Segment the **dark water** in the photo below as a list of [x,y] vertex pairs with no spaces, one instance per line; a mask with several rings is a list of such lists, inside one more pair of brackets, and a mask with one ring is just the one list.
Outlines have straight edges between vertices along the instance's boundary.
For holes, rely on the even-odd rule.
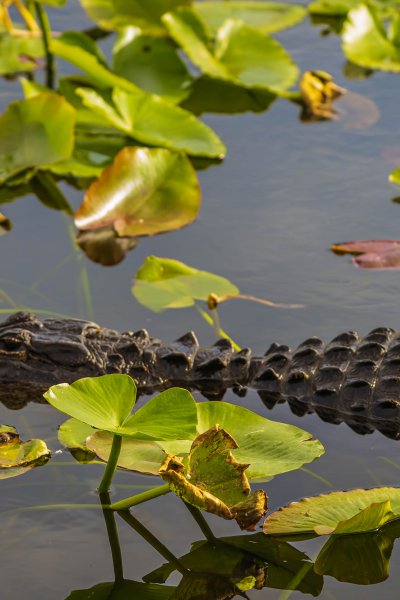
[[[294,345],[313,334],[328,339],[349,328],[364,333],[379,325],[400,328],[398,305],[399,273],[356,270],[347,257],[338,258],[327,250],[332,243],[347,240],[399,237],[400,207],[391,201],[400,191],[386,180],[393,167],[387,157],[400,154],[397,127],[400,77],[380,72],[365,80],[347,82],[342,73],[344,59],[336,36],[320,37],[320,28],[304,24],[278,35],[302,70],[318,68],[331,72],[337,82],[375,102],[381,117],[371,127],[354,129],[351,120],[306,125],[298,120],[298,108],[284,101],[276,102],[266,114],[204,117],[227,144],[229,153],[223,164],[199,173],[204,197],[200,217],[194,225],[174,233],[144,240],[119,267],[105,269],[91,263],[72,248],[66,219],[28,197],[2,209],[15,223],[14,231],[1,239],[0,287],[18,305],[92,319],[118,329],[148,328],[150,333],[170,340],[193,328],[205,344],[212,341],[212,332],[194,310],[187,309],[156,316],[137,304],[129,292],[132,276],[148,254],[176,258],[199,268],[219,273],[237,284],[242,292],[280,302],[305,304],[302,310],[271,309],[235,300],[220,309],[222,325],[238,343],[261,352],[274,340]],[[68,453],[55,454],[48,466],[21,477],[1,482],[0,506],[4,514],[0,528],[1,599],[62,600],[74,589],[85,588],[112,579],[112,562],[101,511],[73,509],[12,511],[23,507],[48,504],[97,502],[94,491],[101,475],[101,467],[76,465]],[[358,436],[345,426],[324,425],[315,415],[297,419],[285,405],[268,412],[254,392],[240,402],[268,417],[298,425],[313,433],[326,446],[326,456],[302,470],[277,477],[267,488],[272,509],[300,497],[336,489],[398,484],[400,473],[400,445],[378,434]],[[177,499],[170,496],[140,506],[134,514],[178,556],[187,552],[192,542],[202,537],[190,516]],[[24,437],[44,437],[53,451],[58,450],[57,429],[64,416],[43,405],[32,405],[18,413],[0,406],[0,422],[15,425]],[[120,533],[127,579],[139,579],[164,561],[155,551],[122,523]],[[400,583],[398,569],[392,568],[389,579],[378,586],[360,587],[325,577],[321,598],[393,598]],[[51,12],[53,28],[61,30],[85,25],[79,8],[73,3],[61,13]],[[123,497],[154,483],[148,478],[120,473],[116,480],[115,497]],[[216,535],[234,535],[239,532],[232,524],[210,517],[209,521]],[[16,83],[3,83],[0,88],[0,100],[3,107],[19,92]],[[270,589],[248,592],[249,598],[285,598],[292,594]],[[311,558],[317,554],[321,540],[298,544]],[[68,190],[68,197],[75,207],[80,203],[82,194]],[[391,563],[396,566],[399,556],[395,545]],[[173,575],[167,583],[176,584],[180,579]],[[231,393],[225,399],[239,402]],[[0,308],[9,307],[5,299]]]

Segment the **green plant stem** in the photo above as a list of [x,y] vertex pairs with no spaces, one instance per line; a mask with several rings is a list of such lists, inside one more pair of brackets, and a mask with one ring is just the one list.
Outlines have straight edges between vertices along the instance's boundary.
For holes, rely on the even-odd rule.
[[142,537],[164,558],[175,567],[175,569],[183,575],[189,572],[187,570],[182,564],[177,557],[170,552],[167,547],[163,544],[143,525],[128,511],[118,511],[119,516]]
[[109,510],[108,506],[110,505],[110,497],[108,493],[100,494],[100,501],[102,505],[102,510],[106,525],[109,542],[111,550],[114,572],[115,582],[118,583],[123,581],[123,568],[122,557],[119,540],[118,531],[115,519],[115,515],[113,511]]
[[43,39],[43,43],[46,57],[46,84],[50,89],[54,89],[55,83],[55,65],[54,56],[50,50],[51,36],[51,28],[47,14],[43,8],[42,4],[38,2],[34,2],[35,9],[39,23]]
[[127,510],[132,507],[155,498],[159,496],[164,495],[170,492],[169,485],[165,484],[138,494],[127,498],[121,501],[111,504],[110,507],[112,510],[121,511]]
[[98,490],[99,494],[103,494],[109,491],[111,484],[117,465],[122,443],[122,437],[114,434],[113,439],[112,446],[107,464],[101,481]]
[[215,542],[216,539],[214,535],[202,513],[198,508],[186,502],[183,502],[195,520],[203,534],[209,542]]
[[[195,302],[195,307],[198,311],[200,314],[210,326],[214,327],[214,321],[212,317],[204,310],[197,304]],[[235,350],[239,352],[241,348],[225,331],[220,328],[218,331],[218,336],[220,336],[226,339],[230,340]]]
[[74,213],[66,198],[58,186],[53,176],[50,172],[42,171],[38,171],[32,179],[31,178],[30,184],[33,191],[44,205],[55,210],[61,210],[72,216]]

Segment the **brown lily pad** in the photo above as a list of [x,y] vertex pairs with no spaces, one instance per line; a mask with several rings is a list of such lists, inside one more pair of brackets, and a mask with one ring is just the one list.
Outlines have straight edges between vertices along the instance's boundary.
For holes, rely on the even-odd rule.
[[364,241],[358,241],[346,242],[332,245],[331,250],[338,255],[347,254],[355,255],[352,261],[355,266],[366,269],[389,270],[396,270],[400,268],[400,240],[368,240]]

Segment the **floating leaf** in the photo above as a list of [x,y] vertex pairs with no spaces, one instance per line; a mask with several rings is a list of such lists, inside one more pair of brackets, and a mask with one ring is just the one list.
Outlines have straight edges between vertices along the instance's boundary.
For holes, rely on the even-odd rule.
[[132,293],[139,302],[155,312],[160,312],[168,308],[180,308],[194,305],[196,300],[206,301],[212,292],[219,296],[230,295],[235,295],[239,293],[238,288],[224,278],[206,271],[201,271],[176,260],[149,256],[137,272],[132,289]]
[[119,75],[131,81],[146,92],[163,96],[170,101],[178,103],[188,96],[191,84],[193,80],[171,40],[164,38],[141,34],[137,28],[125,28],[113,49],[113,69]]
[[266,34],[293,26],[302,20],[306,14],[306,9],[299,5],[274,2],[255,1],[233,1],[227,2],[215,1],[197,2],[195,8],[212,32],[216,33],[226,20],[234,18],[242,21]]
[[302,121],[314,121],[324,119],[333,119],[337,117],[337,113],[333,105],[333,101],[340,97],[346,90],[337,85],[330,74],[323,71],[306,71],[301,78],[299,85],[304,106],[301,117]]
[[96,22],[104,29],[115,30],[130,25],[138,27],[144,31],[156,34],[166,33],[160,19],[163,13],[167,12],[179,6],[191,4],[191,0],[150,0],[112,0],[80,0],[89,17]]
[[[311,15],[321,15],[335,17],[345,17],[349,11],[356,7],[360,4],[360,0],[314,0],[308,5],[308,9]],[[391,14],[391,12],[396,10],[400,5],[399,0],[370,0],[369,3],[377,11],[382,15]]]
[[24,100],[11,103],[6,110],[0,117],[0,182],[30,167],[39,167],[43,164],[52,163],[70,158],[73,149],[74,135],[75,111],[63,98],[54,93],[49,92]]
[[213,401],[197,404],[198,418],[198,431],[202,433],[217,423],[234,438],[239,448],[232,451],[237,460],[250,465],[246,473],[250,480],[267,480],[277,474],[300,468],[304,464],[312,461],[324,454],[324,448],[318,440],[314,440],[308,432],[293,426],[269,420],[245,408],[224,402]]
[[181,9],[163,16],[163,20],[173,38],[184,50],[194,64],[205,74],[211,77],[253,89],[261,89],[277,92],[285,90],[294,84],[298,75],[298,69],[285,49],[277,42],[271,38],[265,36],[259,31],[238,20],[230,19],[224,23],[218,32],[214,48],[210,47],[210,43],[206,37],[206,31],[201,21],[192,9]]
[[4,235],[9,232],[12,228],[12,223],[5,215],[0,212],[0,237]]
[[142,600],[169,600],[175,588],[168,586],[163,586],[128,580],[125,579],[117,583],[115,581],[97,584],[89,589],[77,590],[71,592],[65,600],[131,600],[135,598]]
[[392,182],[400,185],[400,167],[396,169],[390,174],[389,179]]
[[319,553],[314,566],[314,570],[321,575],[330,575],[340,581],[360,585],[372,585],[386,580],[389,575],[389,567],[394,541],[400,534],[400,525],[398,521],[389,524],[382,529],[376,532],[359,535],[331,536]]
[[0,479],[14,477],[23,473],[35,466],[47,461],[50,456],[50,452],[44,440],[34,439],[24,442],[21,441],[17,431],[14,427],[4,425],[0,425]]
[[0,33],[0,75],[4,75],[25,72],[34,70],[40,67],[40,59],[44,56],[43,43],[40,38],[28,37],[21,37],[4,32]]
[[230,435],[216,425],[196,438],[193,442],[185,468],[179,458],[169,455],[165,460],[159,471],[160,476],[170,485],[172,491],[189,503],[202,509],[218,515],[225,519],[235,519],[242,529],[253,530],[261,517],[265,514],[267,505],[267,498],[264,491],[260,490],[250,495],[250,487],[246,476],[244,472],[248,465],[237,462],[230,451],[238,446]]
[[202,156],[214,158],[223,158],[226,151],[225,146],[213,131],[187,111],[170,103],[158,96],[145,93],[139,90],[135,92],[129,92],[116,88],[112,93],[112,103],[94,90],[79,88],[76,92],[82,97],[84,105],[105,118],[105,122],[144,144],[159,146],[175,150],[182,150],[193,156]]
[[[144,474],[157,475],[161,465],[165,459],[166,454],[162,448],[154,442],[127,438],[123,437],[119,456],[117,466],[129,470],[139,472]],[[92,434],[86,441],[86,447],[107,463],[111,452],[112,444],[112,435],[105,431],[99,431]]]
[[331,246],[331,250],[337,254],[354,254],[355,256],[352,260],[353,264],[359,268],[388,269],[396,270],[400,268],[400,240],[368,240],[364,241],[347,242],[336,244]]
[[338,534],[358,533],[371,531],[380,527],[389,521],[400,516],[400,488],[383,487],[366,490],[353,490],[346,492],[336,492],[304,499],[290,504],[269,516],[264,523],[264,532],[268,535],[297,534],[311,532],[321,535],[333,533]]
[[75,224],[81,230],[89,230],[112,226],[119,236],[134,236],[151,235],[183,227],[191,222],[196,218],[200,205],[200,191],[196,173],[186,155],[165,149],[155,148],[125,147],[115,158],[113,164],[104,170],[98,180],[93,183],[88,190],[83,203],[75,215]]
[[349,12],[344,27],[342,37],[342,49],[347,58],[352,62],[367,68],[379,69],[387,71],[400,72],[400,53],[398,27],[398,15],[395,15],[390,21],[390,25],[386,32],[384,24],[376,13],[372,8],[361,3]]

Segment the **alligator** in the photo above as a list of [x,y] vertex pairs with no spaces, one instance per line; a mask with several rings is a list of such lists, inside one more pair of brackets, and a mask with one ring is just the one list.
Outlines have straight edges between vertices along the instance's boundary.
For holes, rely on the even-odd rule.
[[221,399],[229,387],[240,396],[244,396],[248,388],[254,388],[269,409],[286,400],[296,416],[314,412],[325,421],[337,424],[345,421],[356,433],[365,434],[376,430],[393,439],[400,439],[400,334],[389,328],[376,328],[363,338],[351,331],[342,333],[326,344],[316,337],[309,338],[292,351],[288,346],[273,343],[263,356],[253,356],[250,348],[235,351],[228,339],[220,339],[210,348],[202,348],[193,332],[188,333],[171,343],[165,343],[156,338],[150,337],[146,330],[119,332],[102,327],[92,322],[76,319],[40,319],[30,313],[17,312],[0,324],[0,400],[9,408],[20,408],[31,400],[44,402],[42,395],[50,386],[62,382],[70,383],[82,377],[97,376],[108,373],[128,373],[136,380],[139,394],[148,394],[174,386],[197,390],[210,399]]

